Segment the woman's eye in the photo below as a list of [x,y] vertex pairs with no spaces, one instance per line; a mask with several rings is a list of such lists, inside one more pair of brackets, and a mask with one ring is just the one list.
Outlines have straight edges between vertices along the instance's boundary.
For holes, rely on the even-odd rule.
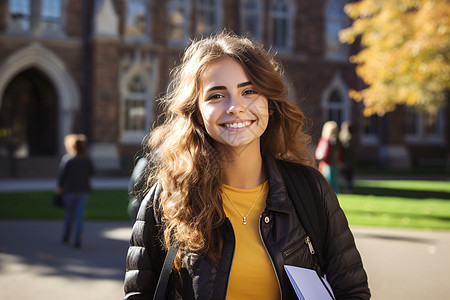
[[252,89],[247,89],[249,90],[245,90],[243,94],[246,95],[258,94],[258,92]]
[[211,95],[206,99],[209,100],[214,100],[219,99],[224,97],[220,94],[213,94]]

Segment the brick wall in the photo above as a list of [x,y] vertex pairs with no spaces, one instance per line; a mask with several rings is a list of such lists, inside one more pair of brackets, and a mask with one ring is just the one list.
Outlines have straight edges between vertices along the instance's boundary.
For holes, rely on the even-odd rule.
[[93,141],[103,143],[115,143],[118,139],[119,112],[118,73],[119,51],[117,41],[96,41],[93,47],[93,73],[91,117],[91,129]]

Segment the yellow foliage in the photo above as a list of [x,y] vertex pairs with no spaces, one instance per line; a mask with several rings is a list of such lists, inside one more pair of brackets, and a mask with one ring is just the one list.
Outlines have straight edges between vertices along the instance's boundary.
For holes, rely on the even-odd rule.
[[395,109],[396,105],[403,105],[414,106],[427,110],[434,110],[445,106],[448,101],[446,94],[450,89],[450,0],[362,0],[345,5],[345,11],[353,20],[352,26],[341,31],[340,38],[342,42],[352,43],[360,36],[362,50],[351,58],[351,62],[357,64],[356,71],[368,86],[361,91],[351,90],[348,95],[357,101],[363,101],[365,105],[365,115],[370,115],[376,113],[380,115]]

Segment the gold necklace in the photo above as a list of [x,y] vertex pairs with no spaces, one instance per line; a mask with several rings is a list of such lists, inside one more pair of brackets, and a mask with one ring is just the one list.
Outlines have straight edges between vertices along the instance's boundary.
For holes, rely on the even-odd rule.
[[239,211],[231,200],[225,192],[224,190],[223,193],[232,205],[237,212],[243,219],[243,225],[246,225],[246,219],[250,213],[253,209],[261,194],[262,190],[264,186],[264,183],[263,183],[258,195],[252,206],[246,215],[247,216],[243,216]]

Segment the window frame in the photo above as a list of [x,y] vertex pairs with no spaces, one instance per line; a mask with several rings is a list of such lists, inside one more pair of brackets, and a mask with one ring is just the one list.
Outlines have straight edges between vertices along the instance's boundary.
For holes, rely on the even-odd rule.
[[[213,1],[212,6],[208,6],[201,2],[206,0],[197,0],[196,3],[195,16],[196,20],[195,29],[195,35],[201,37],[206,37],[221,29],[223,22],[223,8],[221,0],[208,0]],[[213,24],[208,24],[202,32],[199,31],[200,21],[202,18],[202,12],[206,10],[207,12],[215,14],[213,20],[218,20]]]
[[168,23],[167,25],[170,31],[171,22],[170,24],[171,9],[176,9],[181,8],[183,12],[184,21],[182,25],[183,31],[182,39],[180,40],[171,39],[170,32],[168,32],[168,44],[176,46],[185,46],[189,41],[189,34],[191,14],[190,1],[184,0],[169,0],[167,3],[167,12],[166,10]]
[[63,32],[64,24],[64,12],[65,0],[59,0],[60,9],[59,22],[55,22],[57,24],[54,29],[48,29],[44,28],[44,11],[43,13],[44,7],[44,2],[49,0],[40,0],[40,6],[39,11],[40,9],[39,17],[40,15],[39,22],[39,27],[42,32],[47,35],[58,34],[62,33]]
[[[263,10],[261,1],[257,0],[241,0],[240,3],[240,18],[241,30],[241,34],[245,35],[249,35],[256,40],[262,41],[262,16]],[[247,17],[252,17],[256,19],[256,28],[257,32],[251,32],[247,30],[245,25]],[[248,1],[253,1],[258,6],[253,10],[249,10],[245,7]]]
[[28,28],[20,28],[14,25],[14,21],[12,21],[11,16],[11,0],[9,3],[10,5],[8,9],[8,28],[7,32],[12,35],[27,36],[34,36],[48,38],[63,38],[65,35],[65,8],[67,0],[59,0],[60,11],[60,15],[56,24],[53,29],[46,28],[43,24],[45,19],[43,11],[44,7],[44,0],[21,0],[24,1],[28,1],[29,13]]
[[[128,137],[125,139],[133,140],[138,139],[147,133],[149,128],[147,115],[149,110],[149,105],[148,88],[144,80],[140,74],[134,74],[128,82],[127,87],[132,83],[130,82],[137,78],[142,83],[143,87],[143,92],[139,93],[131,91],[127,88],[124,95],[123,99],[124,104],[123,115],[123,129],[124,135]],[[128,104],[132,102],[136,102],[143,105],[144,109],[143,120],[144,124],[144,128],[140,129],[129,129],[127,120],[130,118],[128,107]]]
[[[127,0],[125,6],[125,30],[124,28],[125,33],[126,41],[133,43],[147,43],[150,41],[151,23],[151,19],[150,0]],[[131,34],[128,32],[130,16],[130,5],[133,3],[140,3],[144,5],[144,28],[142,34]]]
[[[269,39],[271,44],[274,51],[284,54],[289,54],[292,50],[293,41],[292,37],[294,34],[294,30],[293,26],[294,22],[294,18],[296,14],[296,8],[294,4],[291,0],[271,0],[269,10]],[[275,44],[275,32],[274,23],[275,19],[284,19],[286,22],[286,28],[285,39],[286,37],[285,45],[280,46]],[[273,11],[277,3],[277,2],[284,2],[288,7],[286,12]]]
[[[424,112],[419,112],[414,109],[414,107],[407,107],[405,111],[405,139],[407,143],[412,144],[445,144],[445,123],[444,110],[441,109],[436,112],[436,121],[434,124],[436,127],[436,133],[430,135],[426,133],[425,123],[427,118],[429,114]],[[415,121],[413,125],[416,133],[408,133],[407,130],[408,114],[413,114],[415,118]]]
[[[382,122],[382,118],[377,115],[376,114],[369,117],[365,117],[362,113],[362,108],[361,110],[361,114],[363,119],[362,122],[361,130],[362,142],[363,145],[378,145],[380,140],[380,135]],[[374,130],[370,130],[370,128],[373,128],[373,127],[377,128]],[[366,128],[368,128],[370,132],[366,132]],[[366,121],[368,124],[368,126],[365,125]]]
[[8,28],[10,32],[19,33],[27,33],[32,31],[32,25],[33,13],[32,0],[20,0],[20,2],[26,2],[24,3],[26,4],[19,6],[24,8],[28,7],[28,11],[26,12],[23,11],[19,12],[20,11],[14,12],[18,14],[18,15],[28,13],[27,17],[28,17],[26,29],[21,26],[15,25],[21,21],[14,20],[13,16],[13,12],[11,11],[12,7],[16,6],[11,4],[14,2],[17,4],[18,0],[10,0],[8,3]]
[[[119,133],[119,140],[122,144],[135,145],[141,144],[146,135],[148,134],[152,123],[155,119],[154,112],[155,106],[154,99],[156,88],[159,78],[158,74],[159,66],[159,62],[157,58],[153,57],[148,54],[144,55],[140,51],[136,50],[131,60],[129,53],[121,58],[120,63],[119,79],[120,99],[119,124],[120,124]],[[145,130],[126,130],[126,102],[130,95],[128,87],[131,80],[137,76],[140,77],[145,87],[145,96],[144,96],[146,103],[145,126]]]
[[[330,109],[337,109],[341,111],[341,120],[338,126],[343,122],[350,120],[350,116],[351,102],[347,92],[348,88],[344,81],[340,72],[336,72],[333,77],[331,81],[328,85],[324,90],[321,97],[321,101],[322,115],[323,122],[329,121],[328,117]],[[334,91],[335,91],[339,94],[341,101],[338,103],[331,102],[330,99]]]
[[[324,36],[325,34],[325,52],[327,59],[332,60],[342,61],[346,61],[349,59],[350,51],[349,45],[344,43],[340,43],[338,35],[339,31],[349,26],[350,24],[350,20],[347,16],[344,11],[344,7],[347,1],[343,0],[328,0],[325,9],[324,13],[326,22]],[[331,51],[330,48],[331,43],[330,38],[333,34],[333,48],[338,48],[337,51]],[[330,32],[330,27],[339,28],[334,32]]]

